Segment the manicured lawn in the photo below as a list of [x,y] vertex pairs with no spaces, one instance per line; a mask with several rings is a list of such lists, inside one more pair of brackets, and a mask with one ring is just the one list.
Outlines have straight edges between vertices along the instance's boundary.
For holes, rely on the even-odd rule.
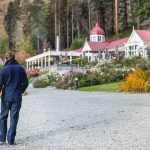
[[100,85],[93,86],[80,88],[77,90],[82,91],[117,91],[119,87],[119,85],[122,83],[120,82],[114,82],[116,83],[112,83]]

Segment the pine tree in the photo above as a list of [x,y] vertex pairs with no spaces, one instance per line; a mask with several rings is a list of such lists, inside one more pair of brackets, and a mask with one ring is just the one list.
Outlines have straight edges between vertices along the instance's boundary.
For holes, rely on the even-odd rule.
[[21,13],[20,8],[20,1],[18,0],[13,1],[15,2],[10,2],[8,6],[7,13],[5,16],[4,21],[5,29],[8,35],[9,41],[8,39],[9,43],[9,50],[15,50],[15,45],[16,41],[15,37],[16,39],[16,35],[17,19],[18,21]]

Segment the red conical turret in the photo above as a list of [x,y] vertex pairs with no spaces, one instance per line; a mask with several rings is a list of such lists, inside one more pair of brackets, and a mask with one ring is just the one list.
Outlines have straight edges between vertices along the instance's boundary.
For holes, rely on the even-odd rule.
[[101,29],[98,23],[99,22],[97,22],[95,27],[90,31],[90,35],[105,35],[105,33],[103,29]]

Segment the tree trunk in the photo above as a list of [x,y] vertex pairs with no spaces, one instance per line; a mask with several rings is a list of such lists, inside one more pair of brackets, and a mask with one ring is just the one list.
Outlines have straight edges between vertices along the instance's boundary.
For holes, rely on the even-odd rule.
[[134,11],[133,13],[134,5],[133,7],[134,3],[132,0],[130,0],[130,4],[131,12],[131,16],[133,25],[135,25],[135,20]]
[[67,51],[69,48],[69,0],[67,2]]
[[77,27],[78,35],[78,39],[80,39],[80,29],[79,20],[79,16],[77,11],[76,15]]
[[89,15],[88,19],[89,29],[90,32],[91,28],[91,11],[90,4],[90,0],[88,0],[88,17]]
[[57,5],[58,1],[59,0],[55,0],[55,48],[56,50],[57,40],[57,34],[58,36],[57,28],[58,30],[57,23],[57,7],[58,3]]
[[118,0],[115,0],[115,28],[116,38],[118,35]]
[[61,29],[60,16],[60,12],[61,0],[59,0],[58,3],[58,35],[60,40],[59,41],[59,47],[61,50],[61,44],[62,46],[61,41]]
[[72,42],[74,38],[74,10],[72,6]]

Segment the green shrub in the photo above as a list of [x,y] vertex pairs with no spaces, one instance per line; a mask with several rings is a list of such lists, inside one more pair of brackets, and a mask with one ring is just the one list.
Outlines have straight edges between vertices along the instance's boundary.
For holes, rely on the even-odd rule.
[[50,71],[48,70],[42,70],[41,72],[40,70],[40,75],[44,75],[48,73]]
[[36,88],[43,88],[47,87],[47,84],[44,80],[40,79],[36,79],[33,83],[33,87]]
[[65,80],[61,80],[61,81],[56,82],[55,87],[59,89],[69,89],[67,88],[72,87],[67,83],[63,81]]
[[8,46],[8,40],[4,38],[0,38],[0,52],[1,54],[5,54],[8,49],[9,49]]
[[55,83],[55,87],[59,89],[62,89],[63,85],[65,84],[63,80],[62,80],[60,81],[59,81]]
[[72,42],[72,43],[69,49],[72,50],[78,49],[82,47],[83,47],[84,43],[84,40],[82,39],[74,39]]
[[51,86],[55,85],[55,83],[61,79],[61,77],[59,73],[53,72],[49,72],[40,76],[40,79],[45,81],[47,84],[47,86]]
[[82,57],[84,58],[77,58],[73,60],[73,62],[78,64],[82,67],[87,65],[86,64],[88,63],[88,61],[87,57]]
[[89,81],[86,79],[81,79],[79,82],[80,87],[85,87],[89,86]]

